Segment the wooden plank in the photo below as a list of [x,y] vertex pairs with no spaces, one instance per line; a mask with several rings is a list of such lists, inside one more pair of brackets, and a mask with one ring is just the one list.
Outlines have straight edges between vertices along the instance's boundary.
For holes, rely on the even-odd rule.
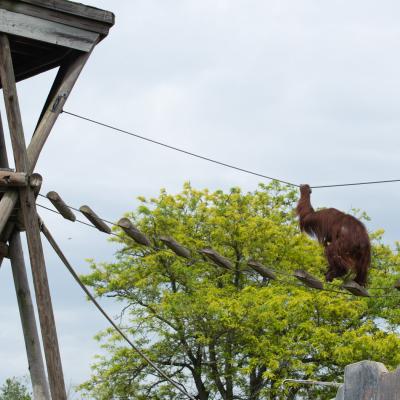
[[53,205],[64,218],[74,222],[76,221],[76,216],[63,200],[57,192],[53,191],[50,192],[45,196],[50,200]]
[[[43,251],[34,194],[32,189],[28,186],[19,190],[20,201],[25,225],[30,259],[42,334],[51,394],[53,399],[62,400],[67,400],[56,329]],[[22,172],[27,172],[29,168],[28,154],[26,149],[21,117],[9,43],[6,35],[0,33],[0,72],[5,104],[9,123],[9,129],[11,134],[16,170]]]
[[80,16],[112,25],[115,23],[115,17],[113,13],[108,11],[89,6],[79,3],[70,1],[62,0],[19,0],[23,3],[31,4],[66,13],[77,16]]
[[111,233],[111,229],[110,228],[89,206],[85,205],[79,208],[80,212],[99,230],[102,232],[109,234]]
[[44,20],[39,18],[12,12],[0,8],[0,31],[6,33],[33,39],[70,48],[86,52],[91,50],[99,38],[99,34],[73,27],[66,26],[59,23]]
[[170,237],[162,236],[158,238],[170,249],[176,254],[181,257],[189,259],[191,258],[191,251],[176,241],[172,238]]
[[149,239],[141,232],[138,229],[128,218],[123,218],[118,221],[117,225],[123,229],[126,234],[139,244],[146,246],[151,246],[151,243]]
[[28,15],[74,27],[98,33],[104,37],[108,34],[111,24],[108,24],[94,20],[68,14],[55,10],[14,0],[0,0],[0,8],[17,13]]
[[294,272],[294,276],[302,282],[309,287],[321,290],[324,286],[322,282],[307,272],[303,270],[297,270]]

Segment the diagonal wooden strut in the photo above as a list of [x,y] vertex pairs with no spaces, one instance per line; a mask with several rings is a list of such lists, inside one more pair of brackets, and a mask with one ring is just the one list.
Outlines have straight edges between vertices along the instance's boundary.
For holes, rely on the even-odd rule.
[[[67,400],[63,374],[54,317],[48,283],[43,250],[41,240],[34,194],[32,189],[28,186],[19,190],[19,195],[23,217],[25,225],[34,284],[45,353],[51,394],[54,400]],[[26,147],[17,93],[9,41],[7,35],[0,33],[0,75],[9,125],[16,168],[18,172],[31,173],[36,161],[30,164]]]
[[[51,90],[49,95],[53,99],[50,101],[46,101],[47,109],[43,112],[31,141],[28,147],[27,152],[29,167],[25,172],[29,174],[34,170],[42,149],[53,127],[61,112],[63,107],[81,72],[92,52],[85,53],[76,52],[66,65],[62,67]],[[18,199],[17,193],[9,191],[5,193],[0,202],[0,233],[2,232],[7,222]]]
[[[6,233],[6,238],[3,242],[9,241],[9,253],[20,314],[31,379],[34,400],[50,400],[50,395],[41,351],[41,347],[35,317],[33,304],[28,282],[20,235],[18,231],[14,230],[14,233],[10,232]],[[5,168],[9,167],[2,123],[0,115],[0,166]]]

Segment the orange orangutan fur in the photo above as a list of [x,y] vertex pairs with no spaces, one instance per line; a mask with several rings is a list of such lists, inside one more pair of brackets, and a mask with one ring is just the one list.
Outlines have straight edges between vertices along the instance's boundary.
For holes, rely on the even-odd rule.
[[312,206],[310,200],[311,189],[309,185],[300,185],[300,191],[301,195],[296,210],[299,217],[300,229],[318,240],[325,247],[325,253],[329,266],[326,275],[326,280],[330,283],[334,278],[343,276],[352,271],[356,273],[354,281],[363,286],[367,284],[367,278],[371,257],[371,247],[369,237],[366,228],[359,220],[352,216],[333,208],[323,209],[319,211],[315,211]]

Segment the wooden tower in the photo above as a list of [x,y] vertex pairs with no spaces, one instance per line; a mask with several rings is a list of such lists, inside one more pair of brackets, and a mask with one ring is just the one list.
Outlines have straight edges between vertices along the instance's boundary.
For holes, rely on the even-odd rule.
[[[35,202],[41,183],[41,176],[33,172],[41,151],[80,73],[94,48],[108,33],[114,22],[114,15],[109,12],[66,0],[0,0],[0,80],[3,93],[15,164],[15,171],[9,169],[2,124],[0,120],[0,263],[4,257],[10,257],[25,341],[33,390],[34,399],[57,400],[66,400],[66,393],[55,324],[40,234],[40,225]],[[29,144],[26,146],[16,86],[17,82],[57,67],[58,71]],[[42,358],[40,344],[22,251],[20,235],[20,230],[25,230],[27,240],[45,357],[45,363]],[[47,369],[48,382],[46,377],[45,364]]]

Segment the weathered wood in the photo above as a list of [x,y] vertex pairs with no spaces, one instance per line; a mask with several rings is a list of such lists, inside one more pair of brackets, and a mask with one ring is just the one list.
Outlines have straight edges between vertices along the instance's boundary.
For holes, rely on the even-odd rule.
[[112,25],[115,23],[115,17],[113,13],[108,11],[85,5],[75,2],[63,0],[20,0],[24,3],[27,3],[47,8],[53,10],[71,14],[72,15],[79,16],[98,21]]
[[31,16],[12,12],[0,8],[0,31],[6,33],[20,36],[36,40],[82,51],[89,53],[99,38],[99,34],[81,29],[73,27]]
[[[53,399],[66,400],[66,393],[53,311],[42,245],[40,238],[40,232],[34,194],[32,189],[28,186],[19,190],[21,207],[24,218],[33,278],[41,326],[44,349],[46,357],[51,394]],[[9,125],[16,168],[17,172],[31,172],[26,148],[13,68],[8,38],[5,34],[0,34],[0,71],[5,103]]]
[[30,176],[29,180],[29,184],[32,189],[35,196],[36,198],[40,192],[41,187],[43,182],[43,179],[41,175],[37,173],[34,173]]
[[[20,314],[31,379],[34,400],[50,400],[50,395],[45,370],[35,316],[31,293],[29,287],[20,235],[18,232],[14,232],[13,223],[9,223],[8,226],[1,235],[1,239],[10,243],[8,250],[11,261],[11,265]],[[9,168],[7,152],[1,115],[0,116],[0,168]],[[4,258],[0,257],[0,265]]]
[[151,243],[149,239],[141,232],[139,230],[128,218],[123,218],[118,221],[117,225],[123,229],[126,234],[139,244],[146,246],[151,246]]
[[34,400],[50,400],[50,395],[41,351],[41,347],[36,323],[33,304],[28,282],[20,235],[19,233],[15,232],[10,239],[10,252],[11,264],[21,320],[28,360],[30,374],[32,383],[33,397]]
[[248,267],[249,266],[258,273],[265,278],[276,280],[276,274],[271,270],[260,263],[256,261],[252,260],[251,259],[248,263]]
[[181,257],[189,259],[191,258],[191,251],[176,241],[172,238],[170,237],[162,236],[158,238],[170,249],[176,254]]
[[50,192],[45,196],[50,200],[53,205],[64,218],[74,222],[76,221],[76,216],[63,200],[57,192],[53,191]]
[[[384,400],[398,400],[400,397],[396,397],[395,392],[390,393],[391,397],[380,397],[379,393],[379,389],[381,385],[381,381],[382,375],[387,374],[388,372],[384,365],[380,363],[371,361],[362,361],[357,363],[351,364],[345,367],[344,382],[343,387],[340,389],[336,398],[338,400]],[[398,380],[397,385],[397,393],[399,393],[400,383]]]
[[347,281],[342,284],[342,288],[357,296],[366,297],[370,297],[370,295],[368,291],[363,287],[354,281]]
[[3,258],[9,258],[9,247],[6,243],[2,242],[0,242],[0,257]]
[[101,21],[85,18],[80,15],[73,15],[53,9],[27,3],[23,1],[9,0],[0,0],[0,8],[17,13],[23,14],[43,19],[86,30],[99,33],[106,37],[112,24]]
[[233,266],[231,262],[226,258],[221,255],[214,250],[210,248],[206,248],[199,251],[200,253],[204,255],[212,261],[212,262],[221,267],[229,270],[233,270]]
[[322,288],[323,290],[324,286],[322,282],[307,272],[303,270],[297,270],[294,272],[294,276],[299,280],[309,287],[321,290]]
[[52,129],[62,110],[64,105],[68,98],[77,80],[91,53],[80,53],[75,54],[75,58],[71,60],[65,70],[62,81],[54,95],[38,125],[36,130],[28,147],[29,168],[28,172],[32,172],[35,167],[41,151]]
[[111,228],[87,205],[84,205],[79,208],[80,212],[99,230],[105,233],[110,234],[111,232]]
[[[81,53],[75,55],[75,57],[69,64],[63,77],[62,81],[47,108],[36,129],[27,151],[29,160],[29,166],[28,173],[32,173],[35,167],[41,151],[66,101],[82,70],[91,53]],[[18,199],[17,193],[12,191],[7,191],[0,200],[0,232],[2,232],[9,218]]]
[[9,187],[20,187],[27,186],[28,180],[27,176],[25,173],[17,172],[9,171],[11,170],[0,169],[0,187],[6,188]]

